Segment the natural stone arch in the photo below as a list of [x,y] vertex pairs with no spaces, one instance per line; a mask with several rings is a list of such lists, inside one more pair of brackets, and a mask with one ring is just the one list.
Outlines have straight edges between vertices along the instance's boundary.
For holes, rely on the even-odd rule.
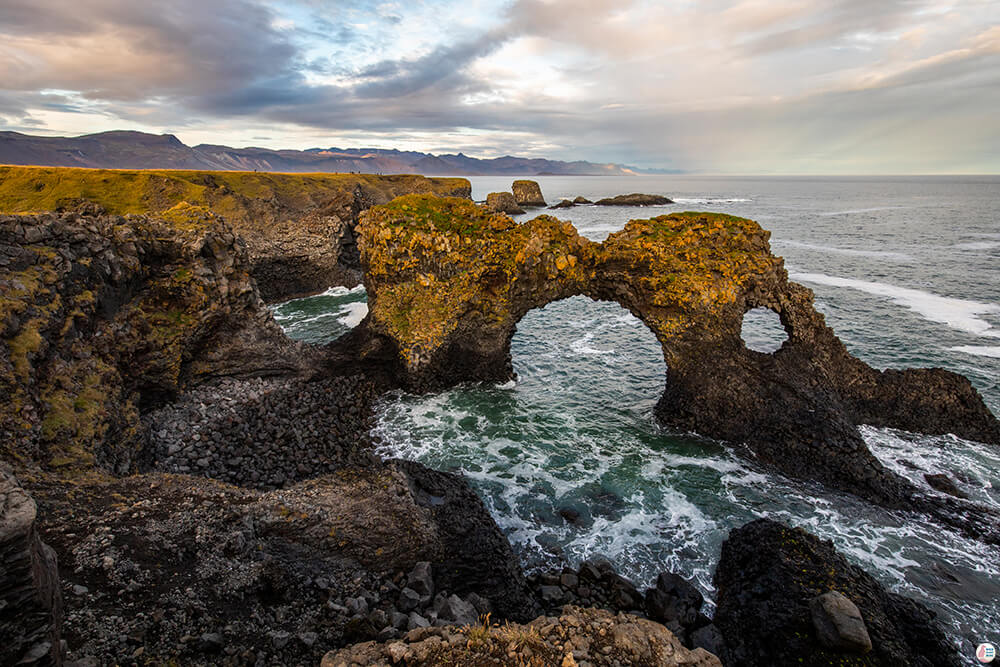
[[[415,391],[432,390],[465,381],[506,381],[513,375],[509,347],[517,322],[531,309],[577,294],[618,303],[649,326],[662,347],[668,378],[655,414],[663,424],[748,446],[756,457],[799,479],[815,479],[893,507],[913,502],[913,487],[881,466],[860,437],[855,424],[868,423],[930,433],[950,432],[986,442],[1000,443],[1000,426],[966,378],[940,369],[879,372],[851,356],[814,307],[812,291],[789,281],[781,258],[770,254],[769,234],[752,221],[715,213],[676,213],[647,220],[634,220],[599,244],[581,237],[572,224],[544,215],[521,224],[463,200],[411,194],[370,210],[359,222],[358,233],[370,309],[364,325],[353,335],[354,348],[362,358],[388,360],[403,385]],[[740,336],[744,312],[758,306],[776,311],[790,338],[775,354],[764,355],[747,350]]]

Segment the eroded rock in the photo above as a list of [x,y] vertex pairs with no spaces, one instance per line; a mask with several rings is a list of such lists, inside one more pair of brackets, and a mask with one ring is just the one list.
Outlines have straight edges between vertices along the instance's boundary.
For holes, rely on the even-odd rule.
[[536,181],[528,180],[517,180],[512,183],[512,191],[517,204],[521,206],[538,207],[543,207],[547,205],[544,199],[539,185]]
[[[768,234],[752,221],[715,213],[677,213],[631,222],[599,244],[581,237],[570,223],[544,215],[521,224],[460,200],[409,195],[365,213],[358,228],[370,308],[368,319],[355,332],[358,354],[396,361],[398,375],[411,390],[437,389],[466,381],[508,381],[513,375],[509,347],[517,322],[530,310],[576,294],[619,303],[646,324],[659,340],[670,376],[655,412],[662,424],[749,446],[759,460],[795,478],[816,480],[889,506],[917,506],[988,540],[998,540],[995,517],[984,509],[946,499],[921,497],[912,485],[885,469],[868,450],[855,424],[872,423],[929,433],[952,432],[971,439],[1000,444],[1000,425],[966,378],[940,369],[879,371],[852,357],[815,309],[811,291],[789,281],[781,259],[770,253]],[[776,311],[790,338],[778,352],[767,354],[747,350],[740,336],[743,314],[758,306]]]
[[513,194],[506,192],[491,193],[487,196],[486,207],[492,211],[510,214],[523,214],[525,211],[519,205]]
[[0,663],[7,665],[58,665],[62,663],[61,631],[63,612],[56,555],[50,547],[41,540],[36,523],[37,510],[35,502],[6,468],[0,464],[0,638]]

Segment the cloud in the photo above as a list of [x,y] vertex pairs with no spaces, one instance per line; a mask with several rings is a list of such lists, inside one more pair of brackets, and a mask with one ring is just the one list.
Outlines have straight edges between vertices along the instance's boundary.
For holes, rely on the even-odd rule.
[[999,102],[1000,14],[996,2],[915,0],[835,0],[819,4],[805,1],[717,0],[707,3],[658,3],[638,0],[477,0],[461,5],[434,0],[387,2],[372,0],[234,0],[137,3],[130,0],[88,0],[86,11],[68,12],[62,0],[5,0],[0,6],[0,123],[63,122],[67,129],[118,124],[148,128],[219,128],[218,144],[239,136],[301,136],[303,146],[318,145],[317,137],[373,139],[496,151],[726,171],[880,169],[901,171],[912,165],[958,169],[964,164],[1000,169],[994,125],[987,112]]

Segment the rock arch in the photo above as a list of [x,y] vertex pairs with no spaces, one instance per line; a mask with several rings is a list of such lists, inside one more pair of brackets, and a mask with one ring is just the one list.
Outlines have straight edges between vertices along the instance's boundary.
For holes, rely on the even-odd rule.
[[[913,487],[884,469],[863,443],[855,425],[866,423],[929,433],[952,432],[966,438],[1000,444],[1000,426],[966,378],[940,369],[878,371],[850,355],[814,307],[812,291],[789,281],[781,259],[769,252],[769,233],[750,220],[714,213],[675,213],[646,220],[634,220],[599,244],[581,237],[572,224],[544,215],[521,224],[460,199],[410,194],[364,214],[357,230],[371,313],[354,338],[359,355],[390,360],[403,385],[417,391],[438,389],[466,381],[505,381],[513,376],[509,347],[517,322],[530,310],[576,294],[619,303],[647,325],[659,341],[668,370],[666,387],[655,412],[663,424],[744,445],[758,458],[799,479],[817,480],[893,507],[912,502]],[[743,314],[759,306],[777,312],[790,340],[773,355],[750,351],[742,344],[741,329]]]

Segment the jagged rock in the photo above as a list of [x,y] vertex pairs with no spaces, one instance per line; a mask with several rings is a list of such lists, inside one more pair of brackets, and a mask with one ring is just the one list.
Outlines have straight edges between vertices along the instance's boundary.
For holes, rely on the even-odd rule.
[[542,207],[546,206],[539,184],[537,182],[529,180],[517,180],[512,183],[512,191],[517,204],[521,206],[538,207]]
[[[848,655],[823,643],[814,624],[813,599],[836,590],[858,609],[871,642],[871,651],[865,655],[863,665],[957,666],[960,662],[954,646],[947,640],[933,613],[916,601],[886,591],[876,580],[840,555],[829,541],[823,541],[798,528],[791,528],[763,518],[732,531],[722,548],[721,558],[715,574],[718,605],[714,621],[724,638],[732,665],[761,666],[840,663],[848,659]],[[863,642],[859,632],[854,632],[850,646],[857,649]]]
[[416,627],[401,640],[384,643],[369,642],[330,652],[323,657],[321,667],[380,667],[401,664],[415,666],[448,664],[463,667],[492,664],[567,665],[655,667],[722,667],[719,659],[702,648],[688,650],[662,625],[626,614],[615,615],[607,611],[567,606],[559,616],[541,616],[525,625],[512,624],[485,626]]
[[834,651],[861,654],[868,653],[872,648],[872,644],[860,612],[854,603],[837,591],[831,591],[812,598],[809,603],[813,624],[819,642],[824,646]]
[[460,598],[456,595],[451,595],[443,601],[443,603],[438,610],[438,617],[451,623],[459,625],[464,625],[475,624],[478,619],[478,614],[474,606],[470,603]]
[[69,213],[0,217],[0,254],[13,260],[0,270],[0,313],[12,316],[0,316],[0,395],[0,453],[8,460],[29,460],[62,469],[97,465],[121,473],[135,470],[145,439],[138,412],[161,403],[185,387],[221,373],[231,376],[255,373],[296,374],[315,364],[319,354],[287,339],[263,303],[250,276],[246,248],[227,225],[215,218],[161,221],[145,217]]
[[647,612],[652,620],[660,622],[669,627],[671,623],[676,623],[685,629],[693,626],[697,620],[703,601],[703,597],[697,589],[681,577],[675,574],[664,572],[658,576],[655,588],[649,589],[646,593],[645,599]]
[[[870,423],[929,433],[953,432],[963,437],[999,444],[1000,426],[967,378],[942,370],[878,371],[852,356],[814,308],[812,292],[788,280],[782,259],[770,253],[769,234],[752,221],[715,213],[676,213],[647,220],[634,220],[599,244],[581,237],[572,225],[545,215],[521,224],[458,199],[408,196],[366,212],[357,228],[371,309],[365,323],[354,331],[356,350],[396,364],[395,374],[412,391],[432,390],[468,381],[507,381],[513,377],[509,345],[519,320],[530,310],[575,295],[617,302],[641,319],[657,335],[670,376],[655,413],[665,425],[747,445],[758,459],[797,479],[816,480],[888,506],[920,509],[987,541],[1000,541],[996,513],[958,500],[926,497],[907,481],[883,467],[860,436],[855,424]],[[790,339],[771,356],[746,349],[740,335],[744,313],[760,306],[778,313]]]
[[431,563],[424,561],[416,564],[408,575],[407,580],[408,587],[422,596],[432,596],[434,593],[434,584],[431,569]]
[[595,205],[604,206],[644,206],[673,204],[673,200],[663,196],[637,193],[619,195],[614,197],[599,199]]
[[[95,204],[110,212],[137,212],[173,220],[212,220],[223,210],[227,221],[246,243],[248,269],[256,280],[263,298],[269,302],[320,291],[334,284],[356,285],[362,280],[354,230],[359,212],[407,193],[424,192],[469,198],[472,190],[468,180],[460,178],[429,178],[411,175],[380,176],[341,174],[297,174],[230,172],[131,170],[40,169],[29,167],[0,167],[0,199],[8,207],[6,212],[54,210],[74,205],[78,211]],[[75,189],[81,198],[74,202],[62,199],[62,194]],[[35,187],[23,187],[26,180]]]
[[486,202],[486,206],[490,211],[512,214],[522,214],[526,212],[519,205],[513,194],[506,192],[497,192],[488,194]]
[[0,638],[0,664],[51,665],[62,665],[62,647],[60,641],[63,613],[56,554],[39,537],[36,524],[37,507],[34,500],[21,488],[16,479],[4,466],[0,465]]

